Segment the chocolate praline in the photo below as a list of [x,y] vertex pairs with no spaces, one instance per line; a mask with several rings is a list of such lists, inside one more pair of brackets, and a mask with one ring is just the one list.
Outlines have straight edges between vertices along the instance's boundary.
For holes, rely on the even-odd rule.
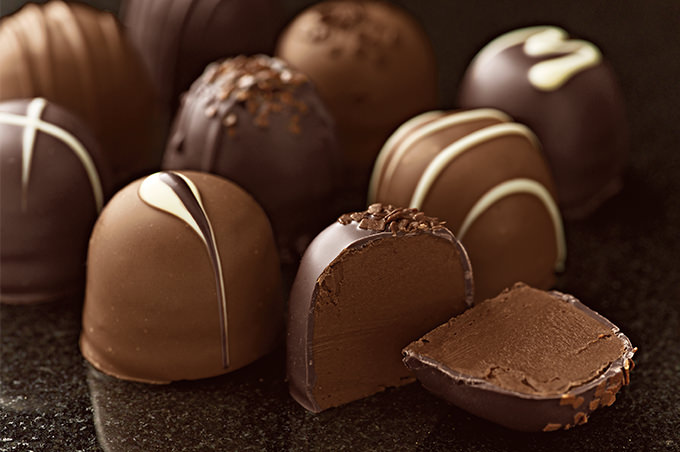
[[341,164],[332,120],[308,78],[279,59],[260,55],[249,57],[242,56],[211,64],[183,98],[180,110],[175,120],[163,160],[163,169],[189,169],[215,173],[236,182],[248,191],[263,207],[270,218],[285,261],[297,262],[305,246],[336,214],[331,212],[335,185]]
[[465,108],[491,107],[500,109],[532,128],[540,140],[556,181],[559,203],[566,218],[581,218],[591,213],[601,204],[621,189],[622,177],[628,155],[628,127],[623,96],[612,68],[595,45],[587,41],[570,38],[566,31],[554,26],[538,26],[513,31],[496,38],[479,52],[468,68],[460,88],[460,105]]
[[89,236],[96,218],[110,192],[111,184],[110,169],[94,136],[83,122],[65,109],[41,98],[0,102],[0,303],[26,303],[59,300],[82,292],[84,285],[86,255]]
[[436,61],[428,36],[418,22],[406,11],[388,2],[342,0],[321,2],[310,7],[295,18],[282,33],[277,44],[277,55],[308,75],[315,84],[337,123],[342,147],[350,167],[352,179],[363,191],[368,180],[371,166],[383,142],[396,127],[410,117],[435,107],[437,98]]
[[444,220],[467,249],[475,274],[475,301],[481,301],[495,295],[520,279],[545,290],[555,283],[555,271],[563,269],[566,256],[566,248],[561,216],[556,204],[554,183],[538,142],[532,131],[500,111],[491,108],[449,112],[435,111],[420,115],[406,122],[387,141],[376,161],[369,191],[369,202],[391,203],[421,209]]
[[80,345],[84,357],[99,370],[122,379],[156,383],[211,377],[239,369],[272,350],[278,342],[283,319],[283,303],[281,298],[279,262],[269,222],[261,207],[245,192],[233,183],[213,175],[194,172],[161,172],[133,182],[115,195],[107,205],[95,226],[89,246],[86,292]]
[[374,204],[365,211],[344,215],[318,235],[304,254],[290,295],[288,319],[287,358],[287,372],[291,395],[306,409],[317,412],[368,396],[390,387],[400,386],[413,381],[413,376],[401,363],[399,350],[410,341],[450,316],[463,311],[472,303],[472,275],[465,250],[446,227],[439,221],[413,209],[406,209]]
[[15,13],[0,20],[0,101],[24,98],[43,97],[77,114],[93,131],[112,167],[116,185],[124,185],[134,177],[158,166],[160,158],[158,146],[157,111],[152,87],[142,63],[124,35],[115,17],[110,13],[99,11],[86,5],[53,0],[43,5],[28,4]]
[[616,326],[569,295],[554,291],[544,292],[519,283],[492,299],[487,300],[437,328],[404,349],[404,362],[428,390],[450,402],[476,415],[512,429],[527,431],[552,431],[569,428],[586,423],[591,413],[597,409],[611,405],[622,386],[628,385],[634,364],[632,358],[637,350]]

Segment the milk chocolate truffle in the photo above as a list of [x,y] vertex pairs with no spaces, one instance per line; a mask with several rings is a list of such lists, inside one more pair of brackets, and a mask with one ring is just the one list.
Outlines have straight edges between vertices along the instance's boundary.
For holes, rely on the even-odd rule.
[[305,75],[291,68],[281,60],[262,55],[250,57],[242,56],[211,64],[184,97],[170,137],[163,161],[163,169],[189,169],[215,173],[234,181],[246,189],[263,207],[271,219],[276,236],[284,254],[296,262],[305,246],[329,221],[328,209],[340,163],[338,150],[332,119]]
[[283,24],[282,7],[279,0],[223,0],[211,1],[189,0],[125,0],[121,7],[121,13],[131,41],[139,51],[162,101],[167,107],[176,108],[180,94],[189,89],[192,82],[199,77],[208,64],[220,58],[261,53],[273,54],[276,33]]
[[555,201],[554,183],[535,136],[526,126],[516,123],[502,112],[491,108],[450,112],[434,111],[415,117],[398,129],[386,143],[376,162],[369,191],[369,202],[389,203],[417,208],[443,219],[467,249],[475,274],[475,293],[477,302],[491,297],[520,280],[543,289],[551,288],[555,280],[555,270],[561,270],[565,262],[566,250],[561,217]]
[[551,26],[539,26],[512,31],[495,39],[479,52],[465,74],[460,91],[460,103],[463,108],[492,107],[505,111],[518,121],[532,128],[544,146],[544,151],[556,181],[559,203],[566,218],[584,217],[621,189],[622,176],[628,152],[628,133],[623,97],[614,74],[598,48],[588,41],[570,39],[567,31]]
[[113,169],[117,184],[128,183],[132,176],[158,165],[160,154],[155,147],[155,112],[153,91],[141,61],[125,39],[113,14],[98,11],[84,5],[53,0],[44,5],[28,4],[16,13],[0,21],[0,100],[43,97],[64,107],[81,117],[93,131],[101,144]]
[[383,142],[402,122],[417,114],[435,107],[437,93],[435,56],[427,35],[419,24],[405,11],[389,3],[373,1],[360,2],[344,0],[323,2],[312,6],[299,15],[284,31],[277,44],[277,55],[310,76],[337,122],[341,143],[354,176],[365,188],[372,164]]
[[110,172],[98,144],[87,126],[66,110],[41,98],[0,103],[0,303],[22,303],[58,300],[83,291],[87,245],[92,227],[110,189]]
[[373,204],[365,211],[344,215],[315,238],[305,253],[292,289],[289,306],[287,349],[287,368],[291,395],[306,409],[317,412],[374,394],[388,387],[400,386],[413,381],[413,376],[400,362],[400,350],[411,341],[452,315],[462,312],[472,303],[472,276],[465,250],[443,223],[416,210]]
[[194,172],[161,172],[133,182],[118,193],[107,205],[95,226],[89,248],[86,294],[80,343],[83,356],[100,371],[122,379],[156,383],[204,378],[230,372],[243,367],[271,350],[276,344],[283,320],[283,304],[281,299],[279,264],[270,226],[265,214],[256,202],[235,184],[216,176]]
[[595,409],[612,405],[621,386],[629,384],[635,350],[629,340],[616,326],[569,295],[558,292],[544,292],[520,283],[493,299],[487,300],[440,326],[404,349],[404,362],[416,375],[426,389],[471,413],[509,428],[526,431],[554,431],[584,424]]

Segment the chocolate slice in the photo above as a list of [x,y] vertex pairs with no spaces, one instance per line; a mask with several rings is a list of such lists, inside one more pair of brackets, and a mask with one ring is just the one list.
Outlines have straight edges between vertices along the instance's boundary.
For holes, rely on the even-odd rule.
[[400,363],[400,350],[411,340],[465,309],[472,303],[472,276],[466,252],[443,223],[416,210],[373,204],[366,211],[346,214],[316,237],[304,255],[291,293],[288,322],[287,355],[288,375],[291,395],[308,410],[316,412],[368,396],[389,387],[399,386],[413,381],[415,377]]
[[629,383],[629,373],[634,364],[631,358],[637,349],[632,347],[630,341],[616,326],[569,295],[554,291],[548,293],[518,282],[512,289],[507,289],[494,299],[487,300],[437,328],[404,349],[404,362],[428,390],[469,412],[512,429],[528,431],[550,431],[569,428],[587,422],[589,416],[596,408],[613,404],[620,388]]

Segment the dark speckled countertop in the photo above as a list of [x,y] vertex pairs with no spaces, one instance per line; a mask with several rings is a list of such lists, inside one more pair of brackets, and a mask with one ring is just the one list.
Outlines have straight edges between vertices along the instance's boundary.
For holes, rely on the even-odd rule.
[[[0,451],[183,451],[236,450],[469,451],[680,451],[680,170],[680,2],[675,0],[530,2],[415,0],[401,2],[421,19],[433,39],[441,65],[442,106],[453,107],[456,87],[469,58],[489,39],[506,30],[530,24],[554,23],[597,43],[609,57],[621,79],[629,110],[633,148],[624,191],[586,221],[566,223],[569,254],[567,269],[557,287],[571,293],[621,327],[639,349],[630,387],[625,387],[612,407],[596,411],[587,424],[572,430],[543,434],[527,434],[510,431],[451,407],[427,393],[417,383],[313,416],[290,399],[284,379],[284,355],[282,349],[246,368],[220,378],[158,386],[122,382],[98,373],[83,361],[78,349],[81,300],[54,305],[0,306]],[[1,0],[0,14],[8,14],[21,1]],[[306,1],[287,1],[290,16]],[[117,0],[99,1],[99,5],[116,9]]]

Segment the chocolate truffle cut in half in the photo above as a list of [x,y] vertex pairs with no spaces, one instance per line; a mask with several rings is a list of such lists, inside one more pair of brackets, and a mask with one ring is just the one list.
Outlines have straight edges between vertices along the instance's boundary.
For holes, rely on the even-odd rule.
[[518,282],[512,289],[507,289],[495,298],[483,302],[430,332],[404,349],[404,362],[429,391],[474,414],[509,428],[526,431],[551,431],[570,428],[587,422],[589,416],[595,409],[613,404],[620,388],[629,383],[629,373],[634,366],[632,357],[636,350],[619,328],[569,295],[554,291],[547,293]]
[[390,387],[400,386],[413,381],[414,377],[401,363],[400,350],[412,340],[471,305],[473,296],[471,269],[465,250],[443,223],[414,209],[397,208],[387,205],[373,204],[365,211],[344,215],[315,238],[304,255],[291,293],[288,322],[287,363],[291,394],[306,409],[317,412],[368,396]]

